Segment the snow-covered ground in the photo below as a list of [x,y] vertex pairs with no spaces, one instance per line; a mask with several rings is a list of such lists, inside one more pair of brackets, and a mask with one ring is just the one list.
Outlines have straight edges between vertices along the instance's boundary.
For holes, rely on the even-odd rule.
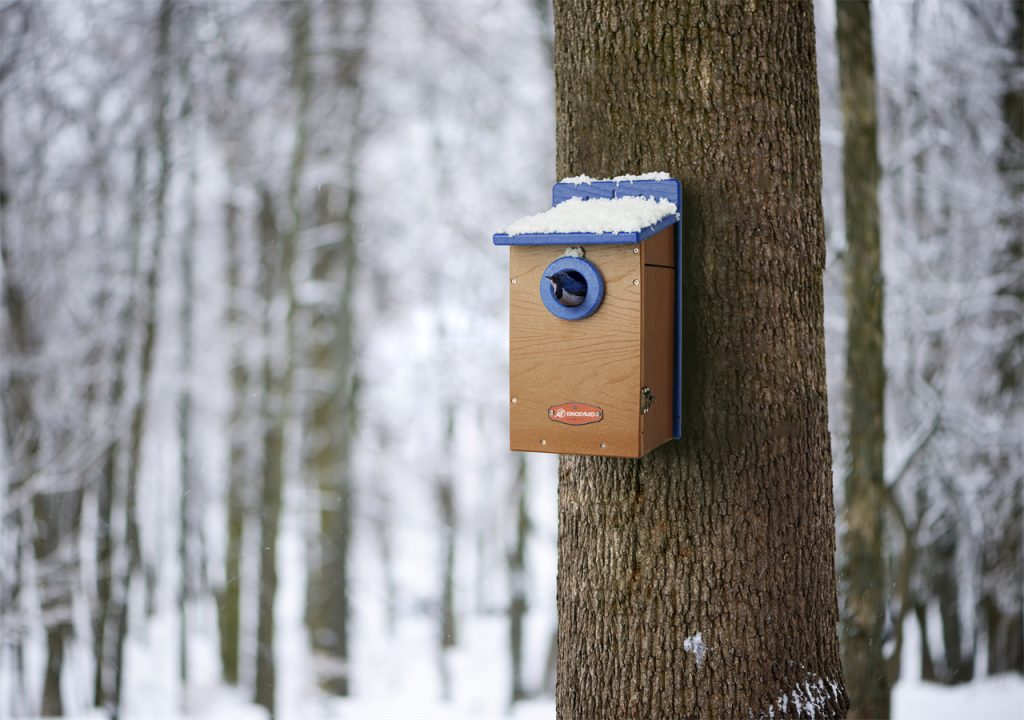
[[[1014,674],[982,679],[966,685],[951,687],[919,682],[899,682],[893,694],[893,720],[1024,720],[1024,679]],[[407,701],[350,701],[325,707],[322,715],[287,714],[283,717],[299,720],[326,718],[369,720],[496,720],[510,718],[517,720],[553,720],[555,716],[554,702],[550,700],[518,704],[510,715],[498,714],[480,715],[470,708],[426,702]],[[256,707],[239,704],[233,696],[223,695],[215,698],[209,707],[202,709],[200,717],[221,720],[247,720],[262,717]]]
[[[453,689],[451,702],[442,702],[431,628],[412,619],[400,624],[391,639],[362,637],[363,671],[356,673],[356,698],[340,701],[323,697],[309,681],[312,676],[302,620],[302,542],[295,515],[289,515],[281,530],[281,593],[276,610],[279,637],[278,656],[278,716],[283,720],[555,720],[554,700],[548,698],[507,706],[507,653],[504,647],[506,629],[502,618],[477,617],[465,627],[459,644],[448,659]],[[177,669],[177,617],[172,596],[164,598],[163,609],[132,638],[128,648],[125,720],[265,720],[267,714],[241,691],[226,687],[220,682],[214,608],[208,604],[195,604],[190,613],[189,690],[182,692]],[[915,679],[900,681],[893,690],[893,720],[1024,720],[1024,677],[1017,674],[982,678],[966,685],[948,687]],[[107,720],[101,712],[87,709],[90,672],[66,676],[65,697],[71,700],[70,716],[82,720]],[[917,626],[907,623],[902,669],[909,678],[920,678]],[[87,668],[90,655],[83,647],[81,661],[71,667]],[[544,662],[538,653],[529,658],[531,666]]]
[[894,689],[892,700],[893,720],[1024,720],[1024,678],[1018,675],[1004,675],[984,678],[968,684],[952,687],[920,682],[899,682]]
[[[1009,675],[986,678],[963,686],[947,687],[931,683],[899,682],[893,692],[893,720],[1024,720],[1024,678]],[[545,700],[518,704],[510,714],[481,714],[469,707],[408,699],[389,701],[376,699],[371,701],[356,700],[321,705],[318,711],[313,703],[280,714],[286,720],[442,720],[552,720],[556,717],[553,700]],[[235,692],[219,689],[204,695],[204,705],[187,717],[203,720],[261,720],[266,717],[260,708],[244,702]],[[149,720],[177,718],[181,716],[157,712],[133,714],[125,720]],[[101,714],[79,716],[87,720],[102,720]]]

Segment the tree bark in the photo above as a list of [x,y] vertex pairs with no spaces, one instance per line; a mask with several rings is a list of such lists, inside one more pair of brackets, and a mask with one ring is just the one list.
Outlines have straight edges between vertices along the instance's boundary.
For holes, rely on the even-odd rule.
[[824,249],[813,11],[810,2],[763,3],[563,1],[555,2],[558,175],[611,176],[627,172],[667,170],[684,186],[682,437],[638,461],[563,456],[559,482],[558,678],[557,703],[559,720],[611,718],[841,717],[847,709],[835,629],[834,517],[825,379],[822,280]]
[[[132,336],[136,328],[136,301],[137,289],[133,287],[132,292],[122,304],[118,314],[119,331],[113,354],[114,375],[111,385],[109,402],[110,410],[118,436],[111,441],[105,452],[97,500],[97,606],[94,611],[94,704],[113,715],[119,699],[115,698],[112,677],[117,659],[116,649],[110,647],[115,634],[110,626],[116,604],[114,598],[119,572],[125,568],[117,559],[125,557],[124,538],[115,535],[115,509],[123,500],[125,485],[124,454],[119,432],[125,425],[126,412],[125,392],[127,383],[128,359]],[[138,237],[141,232],[145,201],[145,151],[141,144],[135,147],[133,176],[135,192],[132,198],[129,225],[132,236]],[[138,243],[132,243],[128,277],[135,279],[138,275],[140,254]]]
[[526,698],[528,695],[523,678],[524,638],[524,626],[528,608],[526,554],[530,522],[528,511],[528,468],[525,454],[519,454],[515,479],[513,487],[513,498],[515,502],[515,529],[514,540],[507,554],[509,593],[509,635],[511,686],[511,704]]
[[263,390],[262,416],[264,424],[262,436],[263,458],[263,473],[259,505],[260,549],[255,702],[267,709],[271,719],[275,716],[276,682],[275,659],[275,622],[274,613],[277,585],[277,538],[285,471],[284,430],[290,393],[287,381],[290,363],[290,345],[279,349],[280,341],[274,332],[273,307],[282,279],[291,269],[285,260],[289,254],[278,237],[272,198],[265,190],[261,197],[260,224],[262,266],[261,281],[264,306],[263,334],[264,354],[262,374]]
[[170,61],[173,0],[162,0],[157,11],[156,24],[157,43],[153,77],[153,114],[157,164],[157,177],[153,201],[154,223],[154,236],[149,252],[149,261],[141,291],[142,323],[139,329],[141,341],[135,403],[133,408],[129,433],[123,507],[125,532],[123,549],[125,564],[118,580],[117,595],[111,613],[113,625],[116,629],[115,646],[112,720],[119,720],[123,689],[125,646],[128,629],[129,599],[133,578],[142,568],[140,537],[137,508],[138,493],[142,477],[142,441],[145,430],[149,398],[149,383],[155,361],[154,354],[157,332],[160,270],[163,246],[167,235],[167,198],[171,175],[171,138],[167,120],[168,105],[170,101]]
[[[301,223],[300,192],[308,154],[310,135],[310,108],[314,80],[311,59],[312,9],[308,0],[289,6],[292,39],[293,69],[296,97],[295,133],[288,178],[287,201],[288,216],[285,232],[279,232],[269,191],[263,191],[259,224],[263,257],[264,329],[264,386],[263,479],[260,503],[260,568],[255,701],[275,717],[276,689],[274,608],[276,603],[277,577],[277,539],[287,472],[287,430],[293,414],[296,295],[294,279],[295,261]],[[284,315],[279,324],[273,321],[274,304],[278,299],[283,302]]]
[[[196,126],[187,130],[189,137],[187,153],[189,166],[187,192],[185,203],[186,226],[181,237],[179,255],[182,290],[180,313],[180,386],[177,407],[177,423],[179,447],[179,509],[177,546],[179,567],[178,590],[178,613],[179,631],[178,674],[181,685],[181,708],[183,713],[188,714],[186,697],[189,680],[189,630],[188,603],[196,592],[194,577],[196,573],[194,547],[202,528],[195,508],[201,505],[201,486],[196,477],[192,433],[192,395],[194,316],[193,297],[195,290],[193,261],[197,223],[196,185],[197,163],[195,140]],[[186,92],[192,94],[193,88],[189,85]]]
[[886,505],[884,473],[884,412],[885,370],[883,358],[883,287],[878,198],[878,185],[881,174],[877,151],[877,113],[870,4],[865,0],[837,2],[837,41],[844,136],[843,153],[843,176],[847,248],[845,264],[847,312],[846,391],[849,453],[844,489],[840,582],[842,586],[843,609],[841,615],[843,661],[851,707],[851,718],[889,718],[889,681],[882,649],[887,590],[883,523]]
[[446,703],[452,699],[452,680],[450,650],[457,645],[457,629],[455,597],[456,542],[458,517],[452,464],[455,426],[455,408],[448,404],[444,411],[444,435],[442,451],[442,468],[436,478],[436,496],[438,504],[440,535],[442,546],[440,572],[440,594],[438,636],[439,640],[438,655],[442,698]]
[[[988,673],[1011,671],[1024,673],[1024,599],[1020,591],[1024,574],[1024,485],[1020,468],[1020,446],[999,459],[996,472],[1011,481],[1011,496],[1007,525],[989,556],[991,567],[985,569],[995,578],[993,585],[1002,586],[987,599],[989,651]],[[1011,5],[1012,29],[1006,39],[1006,91],[1002,99],[1002,113],[1005,129],[999,160],[999,168],[1009,197],[1008,212],[1001,222],[1006,227],[1010,240],[999,262],[999,268],[1020,266],[1024,258],[1024,212],[1019,201],[1024,194],[1024,86],[1012,80],[1024,64],[1024,3],[1014,1]],[[1021,354],[1024,343],[1024,330],[1018,316],[1009,323],[1014,329],[997,355],[996,364],[1000,382],[999,396],[1012,407],[1021,407],[1024,384],[1024,361]],[[998,294],[1009,299],[1017,308],[1024,307],[1024,273],[1018,273]]]
[[249,373],[239,337],[242,327],[240,310],[242,302],[241,272],[242,254],[239,246],[238,209],[232,202],[225,205],[226,264],[229,298],[225,324],[233,340],[231,365],[232,405],[228,427],[229,447],[228,487],[226,501],[226,537],[224,585],[218,594],[218,613],[221,663],[224,681],[236,686],[239,679],[239,650],[242,546],[246,514],[245,490],[247,477],[252,468],[247,463],[246,442],[242,426],[248,406]]
[[327,7],[333,58],[333,85],[331,94],[337,104],[328,147],[334,157],[325,160],[337,164],[342,188],[325,184],[317,192],[318,227],[331,234],[312,265],[312,280],[330,290],[311,309],[310,357],[313,378],[305,459],[319,512],[319,527],[311,539],[306,618],[315,655],[319,687],[341,697],[349,693],[349,558],[352,534],[354,490],[350,465],[351,442],[356,428],[356,356],[354,344],[355,313],[353,308],[358,264],[356,215],[359,198],[358,164],[366,133],[362,116],[363,95],[362,72],[365,56],[365,42],[352,42],[348,37],[364,38],[372,16],[373,0],[345,4],[334,0]]

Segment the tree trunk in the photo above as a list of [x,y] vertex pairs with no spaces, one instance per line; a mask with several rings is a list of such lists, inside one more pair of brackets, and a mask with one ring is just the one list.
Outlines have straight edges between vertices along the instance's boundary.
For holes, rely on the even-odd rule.
[[226,539],[224,584],[218,595],[218,614],[222,670],[225,683],[236,685],[239,680],[239,653],[242,545],[246,513],[245,490],[247,477],[252,468],[247,464],[246,440],[242,426],[247,409],[248,371],[241,345],[241,305],[243,301],[240,275],[243,255],[239,246],[238,209],[232,202],[225,206],[226,263],[229,306],[225,322],[229,335],[233,338],[231,363],[232,405],[228,428],[229,444]]
[[125,644],[128,628],[129,600],[132,580],[142,567],[137,507],[137,499],[142,477],[142,444],[148,408],[148,386],[154,363],[154,353],[157,331],[159,280],[162,251],[167,232],[167,198],[171,173],[170,133],[167,121],[167,107],[169,103],[171,35],[173,0],[162,0],[157,13],[157,42],[153,81],[153,114],[158,165],[153,209],[155,226],[149,261],[141,292],[142,324],[140,330],[141,342],[135,404],[133,408],[129,436],[124,509],[125,536],[124,541],[125,565],[118,580],[117,598],[111,613],[116,631],[113,690],[115,707],[111,720],[118,720],[123,688]]
[[[263,190],[260,216],[261,252],[263,259],[264,338],[263,479],[260,503],[260,566],[255,701],[275,717],[276,691],[274,611],[277,586],[277,536],[282,509],[283,489],[287,477],[286,434],[293,411],[293,399],[296,301],[294,277],[296,251],[301,223],[300,193],[308,152],[310,129],[309,114],[313,84],[311,58],[312,8],[307,0],[288,6],[292,36],[293,72],[296,94],[295,132],[288,179],[286,231],[279,232],[269,191]],[[272,315],[277,302],[283,303],[284,313],[277,323]]]
[[[189,134],[187,154],[189,167],[185,205],[186,225],[181,239],[179,255],[182,290],[180,313],[180,383],[177,412],[179,451],[179,487],[178,552],[179,573],[178,584],[178,607],[179,633],[178,674],[181,685],[181,708],[183,713],[188,714],[186,697],[189,680],[189,642],[188,603],[195,593],[193,549],[201,529],[195,508],[201,503],[200,493],[201,483],[197,482],[193,454],[192,425],[193,326],[195,282],[193,267],[193,259],[197,226],[196,187],[197,178],[195,136],[195,125],[185,131]],[[187,91],[190,95],[193,89],[189,86]]]
[[563,456],[559,479],[558,706],[559,719],[843,716],[847,707],[835,630],[834,517],[825,379],[822,275],[824,259],[818,103],[812,5],[808,2],[746,4],[664,0],[643,4],[595,0],[555,3],[558,174],[611,176],[627,172],[667,169],[684,187],[682,438],[638,461]]
[[312,344],[310,355],[313,383],[305,459],[316,494],[320,525],[310,544],[311,561],[307,589],[307,618],[320,687],[332,694],[345,696],[349,691],[349,558],[352,532],[354,491],[350,466],[351,440],[355,432],[357,375],[354,342],[354,302],[358,262],[356,221],[359,184],[357,167],[364,140],[362,70],[365,57],[365,33],[371,20],[372,0],[345,4],[334,0],[327,7],[334,66],[332,95],[338,106],[328,148],[334,151],[328,162],[337,165],[343,188],[324,184],[317,193],[318,227],[329,234],[312,267],[312,280],[330,290],[311,308]]
[[314,339],[311,357],[314,379],[307,437],[306,460],[319,510],[319,528],[314,537],[307,591],[307,618],[320,687],[332,694],[343,696],[349,692],[349,554],[351,541],[353,491],[350,474],[349,455],[351,436],[354,430],[354,355],[352,339],[352,289],[355,279],[355,247],[350,208],[346,202],[339,218],[332,215],[329,188],[321,187],[317,199],[319,227],[336,226],[340,235],[313,265],[313,279],[333,289],[330,295],[337,302],[313,309],[311,335]]
[[[994,618],[989,624],[989,673],[1015,671],[1024,674],[1024,599],[1020,592],[1024,570],[1024,480],[1021,476],[1019,445],[1003,457],[997,472],[1012,483],[1011,511],[1001,539],[994,552],[992,572],[1002,586],[999,599],[992,598]],[[1014,1],[1011,5],[1013,28],[1007,37],[1007,90],[1002,99],[1002,113],[1005,129],[999,163],[999,169],[1010,199],[1009,210],[1002,222],[1008,230],[1009,243],[999,262],[999,268],[1020,267],[1024,259],[1024,213],[1019,199],[1024,195],[1024,85],[1009,78],[1017,77],[1024,62],[1024,3]],[[1020,323],[1019,314],[1009,323],[1014,329],[995,359],[1000,381],[999,397],[1011,407],[1021,408],[1024,385],[1024,362],[1020,356],[1024,344],[1024,326]],[[1019,308],[1024,306],[1024,273],[1018,273],[999,294]],[[1015,589],[1007,592],[1007,585]]]
[[444,411],[445,424],[441,463],[444,469],[436,477],[436,488],[442,544],[442,552],[439,613],[439,663],[442,701],[449,702],[452,697],[450,661],[449,652],[456,644],[455,571],[455,561],[457,530],[457,508],[452,467],[455,421],[455,408],[449,404]]
[[927,612],[927,607],[921,603],[917,603],[914,608],[915,616],[918,622],[921,641],[921,680],[928,682],[934,682],[937,678],[933,656],[931,650],[928,631]]
[[291,269],[285,258],[290,255],[278,236],[271,196],[265,190],[261,199],[260,224],[262,264],[261,281],[264,306],[263,334],[264,354],[262,375],[263,389],[263,474],[260,498],[260,547],[257,644],[255,702],[267,709],[271,718],[275,717],[275,632],[274,613],[277,585],[277,538],[285,470],[284,433],[289,394],[286,379],[289,375],[290,345],[282,348],[273,320],[273,307],[282,279]]
[[[122,304],[118,317],[119,329],[113,356],[114,376],[111,385],[109,404],[116,435],[105,452],[97,500],[97,606],[94,611],[94,705],[114,715],[117,704],[112,679],[117,659],[116,649],[109,647],[116,634],[110,626],[113,615],[115,586],[118,573],[125,568],[116,560],[124,555],[124,536],[115,536],[115,509],[123,500],[125,485],[123,447],[119,437],[126,416],[125,387],[127,383],[128,357],[132,336],[136,328],[136,287]],[[136,191],[132,197],[129,224],[132,236],[138,237],[141,232],[145,200],[145,151],[140,145],[135,148],[133,178]],[[138,276],[140,255],[138,243],[132,243],[128,277],[133,279]]]
[[[4,495],[0,497],[0,548],[9,552],[0,557],[0,624],[12,628],[11,648],[14,664],[11,681],[14,715],[32,714],[35,709],[30,702],[26,679],[25,625],[22,592],[27,585],[24,559],[29,527],[29,513],[19,496],[35,474],[39,459],[42,429],[33,394],[34,377],[20,368],[28,367],[27,360],[38,353],[42,343],[39,332],[28,316],[30,297],[28,285],[15,274],[8,221],[13,188],[5,153],[5,142],[0,142],[0,341],[4,349],[0,357],[0,409],[2,413],[3,451],[0,461],[9,467],[0,488]],[[27,7],[14,5],[0,12],[0,36],[17,50],[21,44],[14,39],[27,30],[30,17]],[[4,138],[3,125],[7,112],[4,95],[0,92],[0,140]],[[0,81],[4,81],[16,58],[12,52],[7,65],[0,66]],[[16,13],[21,15],[20,26],[14,19]]]
[[849,457],[844,484],[845,492],[840,554],[843,607],[841,615],[843,662],[851,704],[850,718],[889,718],[889,681],[882,649],[887,590],[883,523],[886,505],[883,456],[885,372],[883,357],[883,286],[878,199],[878,185],[881,173],[878,161],[876,99],[870,2],[863,0],[837,2],[837,44],[839,59],[840,93],[844,132],[843,171],[847,249],[845,262],[847,313],[846,403],[848,418]]
[[523,678],[524,624],[528,608],[526,560],[526,551],[530,522],[528,512],[528,469],[525,454],[519,454],[513,492],[515,503],[515,529],[514,540],[507,557],[508,565],[509,599],[509,635],[511,686],[511,704],[528,697]]

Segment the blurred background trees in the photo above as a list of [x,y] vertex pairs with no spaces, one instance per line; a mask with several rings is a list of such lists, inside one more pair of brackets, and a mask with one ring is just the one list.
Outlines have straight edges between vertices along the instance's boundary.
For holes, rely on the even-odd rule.
[[[490,247],[489,234],[513,218],[545,207],[555,174],[550,8],[543,1],[405,2],[326,0],[204,2],[83,0],[0,0],[0,715],[77,714],[97,705],[114,715],[199,711],[227,696],[312,714],[318,698],[438,698],[499,712],[511,702],[550,691],[554,626],[555,467],[550,457],[513,457],[506,449],[504,253]],[[921,676],[949,683],[1024,668],[1024,456],[1024,245],[1020,2],[917,0],[873,5],[885,314],[885,617],[879,642],[895,679]],[[825,284],[835,478],[846,473],[846,247],[834,6],[816,7],[828,249]]]

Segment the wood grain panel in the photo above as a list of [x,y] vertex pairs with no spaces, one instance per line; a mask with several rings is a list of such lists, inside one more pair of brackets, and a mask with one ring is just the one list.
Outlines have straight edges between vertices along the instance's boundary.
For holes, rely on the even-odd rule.
[[642,262],[646,265],[655,265],[667,267],[675,267],[675,251],[676,241],[675,234],[676,224],[673,224],[640,243]]
[[650,387],[656,398],[648,413],[641,415],[642,453],[645,454],[672,438],[673,411],[675,298],[675,271],[670,268],[646,266],[644,270],[644,277],[642,285],[642,386]]
[[[636,457],[640,454],[641,296],[641,259],[631,245],[614,246],[593,246],[586,248],[586,259],[595,264],[606,282],[605,298],[596,313],[584,320],[568,321],[555,317],[545,309],[539,295],[541,275],[548,264],[564,254],[565,247],[512,247],[510,253],[510,314],[510,406],[512,450]],[[565,425],[548,419],[548,407],[567,402],[579,402],[601,407],[605,413],[601,422],[580,426]]]

